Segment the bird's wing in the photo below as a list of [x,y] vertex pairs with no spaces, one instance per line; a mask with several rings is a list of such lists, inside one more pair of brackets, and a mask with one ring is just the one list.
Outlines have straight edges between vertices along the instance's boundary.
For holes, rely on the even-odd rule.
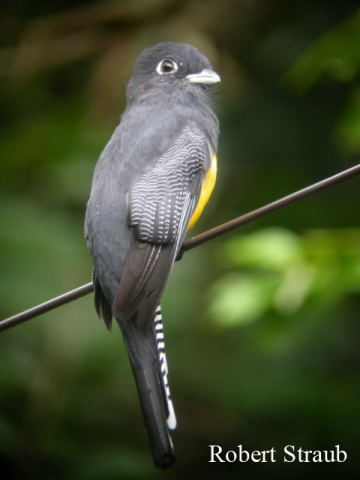
[[189,221],[198,201],[204,175],[210,163],[208,141],[198,129],[187,126],[152,168],[138,178],[128,193],[128,223],[133,235],[129,254],[112,308],[115,317],[129,317],[136,313],[138,322],[151,321],[175,259],[186,233]]

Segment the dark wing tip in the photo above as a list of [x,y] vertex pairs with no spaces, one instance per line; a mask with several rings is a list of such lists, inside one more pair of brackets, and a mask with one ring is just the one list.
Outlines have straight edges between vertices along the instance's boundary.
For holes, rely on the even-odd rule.
[[133,239],[131,247],[118,289],[112,305],[112,313],[115,318],[129,318],[136,314],[136,320],[139,325],[145,325],[152,321],[155,310],[159,303],[159,299],[165,287],[174,259],[176,245],[154,245],[143,242],[139,242]]

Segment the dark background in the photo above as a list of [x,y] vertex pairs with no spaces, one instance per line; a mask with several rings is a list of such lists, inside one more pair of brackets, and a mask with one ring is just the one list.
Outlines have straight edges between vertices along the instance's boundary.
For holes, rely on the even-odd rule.
[[[0,335],[0,477],[12,479],[78,479],[227,478],[304,478],[320,476],[349,478],[359,472],[360,326],[360,272],[359,177],[336,186],[187,253],[175,269],[163,301],[171,382],[179,425],[174,437],[178,461],[166,474],[156,470],[152,464],[128,362],[117,327],[110,336],[96,316],[90,295]],[[83,220],[94,164],[123,111],[125,87],[135,59],[142,49],[158,41],[186,41],[206,52],[222,78],[217,99],[221,128],[218,183],[212,201],[195,230],[199,232],[359,162],[360,146],[360,10],[350,1],[229,0],[217,1],[24,1],[16,0],[2,4],[0,39],[0,118],[2,129],[0,144],[0,283],[0,313],[3,318],[91,280],[91,262],[83,237]],[[277,464],[209,465],[209,443],[233,449],[240,443],[249,449],[278,449]],[[349,453],[349,461],[342,464],[283,464],[280,453],[287,443],[307,449],[332,449],[337,443]]]

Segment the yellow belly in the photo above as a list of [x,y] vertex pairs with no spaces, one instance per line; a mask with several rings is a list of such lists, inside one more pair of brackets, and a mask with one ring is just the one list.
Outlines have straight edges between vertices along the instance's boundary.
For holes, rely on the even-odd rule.
[[189,222],[188,229],[192,228],[202,214],[203,210],[207,203],[213,191],[216,182],[217,170],[217,157],[215,153],[211,151],[210,154],[210,167],[206,173],[203,180],[202,185],[201,191],[197,205],[195,210]]

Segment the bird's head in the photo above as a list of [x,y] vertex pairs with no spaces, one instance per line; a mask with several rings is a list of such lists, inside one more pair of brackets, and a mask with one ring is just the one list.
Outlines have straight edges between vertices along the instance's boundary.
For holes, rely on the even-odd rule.
[[205,89],[210,85],[220,82],[220,77],[213,69],[207,57],[194,47],[188,44],[168,42],[164,42],[155,45],[144,50],[137,59],[135,64],[133,73],[128,85],[127,95],[129,100],[133,100],[160,91],[175,92],[179,89]]

